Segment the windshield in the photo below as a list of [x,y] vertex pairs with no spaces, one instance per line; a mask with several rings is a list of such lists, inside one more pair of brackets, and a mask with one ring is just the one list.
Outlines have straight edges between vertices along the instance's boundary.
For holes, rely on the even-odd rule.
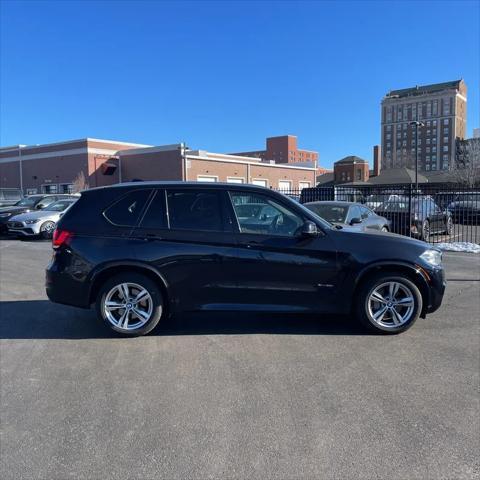
[[67,201],[63,200],[65,201],[58,201],[53,203],[44,209],[46,211],[55,211],[59,212],[63,211],[71,205],[75,201]]
[[19,201],[14,205],[16,206],[26,206],[28,207],[33,206],[43,197],[27,197]]
[[314,204],[306,204],[305,206],[320,217],[330,223],[344,223],[348,212],[348,207],[337,205],[328,205],[322,204],[318,205]]

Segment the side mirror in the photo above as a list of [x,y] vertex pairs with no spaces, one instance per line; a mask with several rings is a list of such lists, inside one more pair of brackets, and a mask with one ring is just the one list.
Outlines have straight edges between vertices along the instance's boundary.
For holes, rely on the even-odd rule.
[[354,225],[362,223],[362,222],[361,218],[355,217],[351,219],[350,224],[351,225],[353,226]]
[[310,221],[307,221],[302,225],[301,230],[301,235],[304,236],[314,236],[318,235],[318,230],[316,224]]
[[45,208],[46,205],[45,205],[41,203],[37,204],[35,208],[38,210],[40,210],[44,208]]

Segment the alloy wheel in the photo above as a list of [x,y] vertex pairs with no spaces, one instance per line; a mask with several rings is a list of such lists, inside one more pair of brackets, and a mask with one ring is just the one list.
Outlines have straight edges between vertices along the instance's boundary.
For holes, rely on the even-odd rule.
[[415,298],[413,292],[405,285],[396,281],[389,281],[376,286],[371,292],[367,300],[367,306],[368,312],[373,322],[385,328],[397,328],[408,322],[411,318],[415,309]]
[[119,329],[129,331],[135,330],[141,328],[150,320],[153,310],[153,301],[149,291],[137,283],[121,283],[113,287],[106,295],[103,304],[103,312],[105,317],[111,324]]
[[51,222],[45,222],[41,227],[41,232],[44,233],[50,234],[51,233],[55,230],[55,223],[50,221]]

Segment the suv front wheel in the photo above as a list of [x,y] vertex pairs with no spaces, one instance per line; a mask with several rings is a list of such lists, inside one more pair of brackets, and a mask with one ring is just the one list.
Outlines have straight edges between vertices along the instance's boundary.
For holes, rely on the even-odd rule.
[[385,274],[380,273],[367,280],[361,287],[356,300],[356,310],[358,318],[369,330],[376,333],[391,334],[403,332],[412,326],[419,316],[423,305],[421,293],[416,285],[409,279],[398,274]]
[[162,316],[164,309],[164,302],[162,294],[156,283],[146,276],[138,273],[133,272],[115,275],[106,281],[101,288],[96,301],[96,309],[98,317],[105,321],[109,327],[118,332],[130,336],[145,335],[155,328]]

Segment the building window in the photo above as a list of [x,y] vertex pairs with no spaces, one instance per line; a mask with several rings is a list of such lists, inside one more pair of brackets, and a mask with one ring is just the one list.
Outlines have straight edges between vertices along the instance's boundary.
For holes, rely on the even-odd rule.
[[429,171],[430,170],[430,166],[428,163],[426,166],[426,170]]
[[449,98],[447,99],[443,99],[443,114],[446,115],[450,115],[450,100]]
[[202,182],[211,182],[211,183],[219,181],[217,176],[202,175],[198,175],[197,177],[197,181]]
[[49,194],[54,194],[58,193],[58,186],[55,184],[45,184],[47,185],[42,185],[42,193]]
[[446,156],[445,153],[442,158],[443,159],[443,163],[444,162],[448,161],[449,158],[447,154]]
[[446,135],[444,138],[443,136],[443,141],[444,143],[448,143],[449,141],[449,139]]
[[305,188],[309,188],[310,186],[310,182],[302,181],[300,182],[299,183],[299,187],[300,191],[304,189]]
[[437,148],[438,147],[434,146],[432,148],[432,152],[436,152]]
[[292,190],[291,189],[291,181],[287,180],[281,180],[278,182],[278,186],[279,190],[284,192]]
[[[434,100],[433,103],[433,116],[438,115],[438,100]],[[436,120],[435,123],[436,125]]]
[[242,177],[227,177],[227,183],[243,184],[245,181],[246,180]]
[[267,179],[253,179],[251,183],[254,185],[260,186],[267,187]]
[[430,143],[430,138],[427,138],[426,140],[426,144],[429,145]]
[[73,184],[60,184],[60,193],[68,194],[72,194],[73,192],[73,188],[74,188]]
[[448,145],[444,145],[446,146],[443,146],[443,150],[444,152],[448,152],[449,148],[448,149]]
[[449,119],[444,119],[443,121],[443,125],[449,125]]

